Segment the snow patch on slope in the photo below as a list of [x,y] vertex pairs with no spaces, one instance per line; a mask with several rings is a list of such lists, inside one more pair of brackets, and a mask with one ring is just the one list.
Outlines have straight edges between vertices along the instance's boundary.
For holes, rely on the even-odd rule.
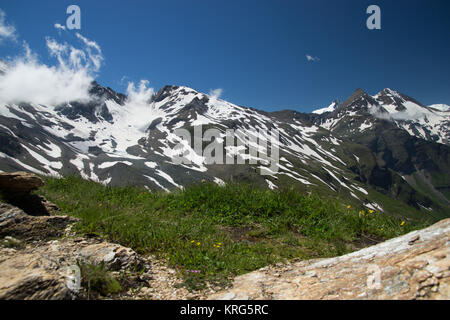
[[327,107],[323,108],[312,111],[312,113],[317,114],[322,114],[326,112],[331,112],[335,110],[337,106],[337,102],[333,102]]

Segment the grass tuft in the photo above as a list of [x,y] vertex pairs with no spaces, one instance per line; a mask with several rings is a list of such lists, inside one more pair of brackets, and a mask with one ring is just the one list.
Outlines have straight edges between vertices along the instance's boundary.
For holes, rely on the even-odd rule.
[[81,283],[83,288],[86,288],[87,292],[87,297],[88,301],[93,295],[95,297],[99,295],[103,296],[107,296],[112,294],[116,294],[122,291],[122,288],[120,284],[109,272],[103,263],[95,265],[94,264],[80,263],[79,261],[78,265],[80,269],[81,273]]

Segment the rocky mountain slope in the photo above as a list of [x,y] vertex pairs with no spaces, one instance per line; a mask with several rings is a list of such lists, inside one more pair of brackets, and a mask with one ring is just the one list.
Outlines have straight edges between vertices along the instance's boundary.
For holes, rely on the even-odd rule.
[[[272,189],[288,186],[294,186],[306,191],[311,190],[345,198],[350,202],[372,209],[411,217],[424,216],[435,220],[450,215],[449,138],[448,125],[450,112],[443,106],[425,107],[411,98],[387,89],[373,97],[359,90],[343,103],[334,102],[330,107],[310,115],[288,110],[269,113],[233,104],[186,87],[172,86],[162,87],[147,103],[136,103],[127,97],[93,82],[90,92],[92,100],[52,106],[24,103],[0,105],[0,171],[25,170],[40,174],[60,175],[75,174],[106,184],[117,185],[131,184],[144,186],[150,189],[169,190],[204,180],[220,183],[227,181],[240,181],[263,184]],[[193,144],[184,144],[184,154],[191,164],[175,164],[172,158],[174,147],[182,141],[173,130],[183,128],[191,132],[200,125],[203,131],[209,128],[217,128],[221,133],[216,142],[225,141],[227,128],[251,135],[258,129],[267,132],[275,129],[279,131],[280,160],[275,171],[270,169],[264,155],[270,151],[263,147],[259,155],[248,154],[248,146],[240,149],[239,145],[224,147],[224,151],[242,159],[246,164],[230,165],[208,164],[204,156],[195,151]],[[260,137],[261,141],[271,146],[267,134]],[[269,175],[259,175],[264,168],[271,170]],[[257,164],[249,163],[252,158]],[[204,147],[210,141],[203,141]]]

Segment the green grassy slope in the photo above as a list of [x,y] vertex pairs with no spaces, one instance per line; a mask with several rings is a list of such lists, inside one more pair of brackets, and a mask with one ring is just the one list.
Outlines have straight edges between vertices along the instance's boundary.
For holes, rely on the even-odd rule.
[[425,222],[400,219],[377,212],[362,211],[337,198],[308,195],[294,188],[273,191],[244,184],[229,183],[223,187],[210,183],[203,183],[170,193],[158,192],[149,192],[144,189],[135,187],[109,187],[76,177],[67,177],[62,179],[45,178],[45,186],[38,192],[60,207],[64,213],[81,218],[75,229],[82,233],[93,233],[134,249],[143,254],[151,253],[165,259],[182,274],[187,285],[196,289],[207,281],[225,283],[230,277],[254,270],[285,259],[297,258],[306,259],[339,255],[426,226]]

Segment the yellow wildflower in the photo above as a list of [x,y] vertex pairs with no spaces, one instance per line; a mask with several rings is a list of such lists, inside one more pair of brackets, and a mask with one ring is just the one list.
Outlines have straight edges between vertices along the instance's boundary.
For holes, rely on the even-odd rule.
[[403,226],[405,223],[405,221],[402,221],[400,225]]
[[347,209],[350,209],[351,207],[351,205],[349,205],[348,204]]
[[369,212],[370,214],[371,212],[371,214],[375,211],[370,209]]
[[200,246],[200,242],[197,242],[197,246]]

